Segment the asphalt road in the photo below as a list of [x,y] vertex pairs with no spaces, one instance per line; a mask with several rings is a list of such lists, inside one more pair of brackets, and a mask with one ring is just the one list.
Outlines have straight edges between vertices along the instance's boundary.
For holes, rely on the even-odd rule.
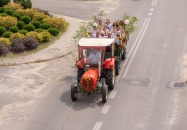
[[[33,99],[33,102],[26,105],[19,105],[26,110],[21,118],[16,118],[23,112],[20,110],[10,118],[6,115],[4,115],[6,123],[0,127],[4,130],[92,130],[186,130],[187,126],[187,106],[186,102],[187,96],[187,88],[186,84],[179,84],[187,79],[187,28],[186,18],[187,14],[187,1],[183,0],[173,1],[175,0],[155,0],[151,1],[145,0],[120,0],[118,7],[107,14],[111,19],[115,19],[125,12],[131,15],[137,16],[140,20],[138,24],[139,29],[135,34],[131,36],[128,46],[128,59],[121,64],[121,73],[117,78],[116,86],[113,91],[109,94],[109,101],[105,104],[101,104],[101,95],[79,96],[78,102],[72,103],[70,96],[70,84],[76,80],[76,71],[72,64],[75,53],[66,57],[52,61],[43,63],[11,67],[1,67],[0,72],[6,73],[8,76],[16,72],[19,78],[13,82],[18,83],[25,79],[29,78],[37,81],[36,75],[39,81],[37,86],[42,90],[29,98],[23,98],[22,95],[14,98],[22,101],[29,101]],[[56,14],[63,8],[59,9],[61,3],[70,3],[64,7],[67,16],[70,9],[74,11],[68,16],[73,16],[79,17],[77,13],[78,5],[85,6],[90,2],[83,2],[74,6],[70,4],[74,3],[76,5],[77,1],[56,1],[55,3],[45,0],[48,6],[44,6],[42,0],[37,3],[38,7],[42,5],[46,9],[51,6],[56,7]],[[16,102],[9,97],[1,94],[6,101]],[[103,8],[97,6],[97,2],[93,1],[95,4],[90,4],[95,9]],[[86,12],[90,9],[87,6],[87,11],[83,11],[82,16],[89,18]],[[7,80],[1,80],[2,83],[7,84],[11,82]],[[25,86],[31,85],[29,81]],[[29,91],[36,88],[30,87]],[[43,83],[44,89],[40,88]],[[28,74],[34,71],[33,75]],[[25,68],[21,71],[21,67]]]

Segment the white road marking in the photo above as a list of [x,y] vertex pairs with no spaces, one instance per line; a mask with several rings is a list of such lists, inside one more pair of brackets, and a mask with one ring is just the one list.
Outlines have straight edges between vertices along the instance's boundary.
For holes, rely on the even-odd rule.
[[133,60],[138,48],[139,48],[141,42],[143,38],[143,36],[144,36],[148,26],[151,19],[149,18],[148,17],[148,21],[143,32],[137,45],[131,59],[130,60],[129,64],[128,64],[126,69],[122,77],[123,78],[126,76],[129,70],[130,66],[131,65]]
[[151,14],[153,13],[148,13],[149,16],[153,15]]
[[153,0],[151,4],[152,7],[154,5],[154,1],[156,0]]
[[117,93],[117,91],[113,91],[109,94],[108,98],[113,99],[114,99]]
[[[139,33],[138,32],[138,36],[137,36],[135,41],[130,51],[127,56],[129,59],[131,55],[132,54],[135,47],[136,47],[136,43],[137,44],[140,37],[142,33],[143,29],[145,26],[147,22],[148,18],[147,17],[144,21],[143,25]],[[116,80],[116,82],[118,82],[122,75],[123,70],[124,72],[125,67],[127,64],[127,60],[125,60],[125,63],[123,65],[122,70],[121,70],[119,75]]]
[[157,0],[155,0],[154,5],[155,7],[157,4]]
[[95,126],[94,126],[93,130],[100,130],[101,127],[103,123],[101,122],[96,122]]
[[104,105],[104,106],[101,112],[103,114],[107,114],[110,108],[110,105]]

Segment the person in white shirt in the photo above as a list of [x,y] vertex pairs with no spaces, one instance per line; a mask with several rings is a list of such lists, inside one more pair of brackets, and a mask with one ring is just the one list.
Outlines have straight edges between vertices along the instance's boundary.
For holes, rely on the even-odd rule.
[[94,49],[93,49],[89,56],[90,63],[93,64],[98,64],[98,62],[101,58],[101,54],[98,50]]

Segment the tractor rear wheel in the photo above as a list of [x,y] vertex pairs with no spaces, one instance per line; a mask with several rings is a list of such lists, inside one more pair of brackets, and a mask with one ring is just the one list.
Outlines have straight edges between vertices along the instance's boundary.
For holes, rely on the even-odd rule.
[[121,60],[125,60],[126,58],[126,49],[125,47],[121,57]]
[[84,73],[84,69],[80,68],[77,70],[77,82],[79,83],[81,78]]
[[114,88],[115,82],[115,68],[111,69],[106,70],[106,84],[108,85],[108,89],[111,90]]
[[72,101],[76,101],[77,99],[78,94],[77,90],[77,86],[73,85],[71,87],[71,97]]
[[105,103],[107,102],[108,94],[107,96],[108,92],[107,88],[104,82],[104,85],[102,89],[102,102]]
[[119,70],[120,66],[119,61],[116,61],[115,64],[115,75],[119,75]]

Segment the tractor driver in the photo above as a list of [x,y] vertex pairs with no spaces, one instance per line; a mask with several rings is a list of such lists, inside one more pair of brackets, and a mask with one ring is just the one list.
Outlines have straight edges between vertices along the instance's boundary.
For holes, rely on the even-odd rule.
[[98,64],[98,62],[101,58],[101,54],[98,50],[94,49],[93,49],[90,54],[89,57],[90,63],[93,64]]

